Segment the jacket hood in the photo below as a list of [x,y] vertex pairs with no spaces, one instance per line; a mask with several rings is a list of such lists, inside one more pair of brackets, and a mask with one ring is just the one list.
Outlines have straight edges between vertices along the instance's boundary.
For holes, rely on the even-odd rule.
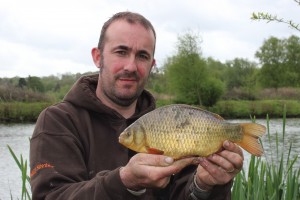
[[[96,90],[98,82],[99,73],[90,75],[83,76],[77,80],[77,81],[66,95],[63,100],[77,106],[89,110],[93,112],[101,113],[105,113],[105,114],[109,113],[112,115],[117,116],[123,118],[118,112],[111,108],[103,104],[100,100],[96,95]],[[135,117],[139,117],[154,109],[155,107],[155,99],[148,91],[144,90],[138,99],[136,111],[134,115]]]

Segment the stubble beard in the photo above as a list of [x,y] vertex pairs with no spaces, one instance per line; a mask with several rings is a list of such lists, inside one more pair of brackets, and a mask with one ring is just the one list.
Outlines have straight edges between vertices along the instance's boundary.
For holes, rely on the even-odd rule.
[[[141,94],[144,88],[145,82],[144,80],[142,84],[137,86],[137,88],[136,92],[131,95],[125,94],[122,93],[118,91],[118,89],[116,85],[117,80],[121,78],[134,78],[138,81],[140,80],[139,75],[135,72],[130,73],[125,71],[120,74],[115,75],[114,78],[113,82],[107,82],[105,83],[101,81],[101,85],[100,86],[103,93],[107,98],[115,104],[123,107],[127,107],[129,106],[136,101]],[[101,77],[106,75],[103,72],[106,68],[104,64],[103,57],[100,62],[100,71]]]

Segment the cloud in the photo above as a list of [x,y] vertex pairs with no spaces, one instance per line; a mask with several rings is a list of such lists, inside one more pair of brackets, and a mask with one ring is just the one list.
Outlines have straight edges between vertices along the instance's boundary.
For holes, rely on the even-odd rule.
[[224,0],[220,1],[216,0],[206,1],[191,0],[187,1],[177,0],[154,0],[150,1],[142,0],[133,3],[126,0],[117,0],[113,1],[103,0],[88,0],[82,1],[60,0],[45,1],[31,0],[12,0],[2,2],[0,9],[0,77],[25,76],[32,75],[43,76],[60,73],[69,72],[75,73],[98,70],[94,67],[90,53],[91,48],[97,45],[101,27],[104,22],[116,12],[128,10],[141,13],[151,21],[156,29],[157,37],[156,59],[159,67],[163,64],[165,59],[174,54],[178,35],[188,30],[198,32],[203,39],[202,48],[204,56],[210,56],[223,62],[238,57],[243,57],[252,60],[255,52],[262,44],[264,40],[271,36],[282,38],[298,33],[283,24],[252,21],[250,17],[252,12],[268,12],[289,19],[299,20],[300,7],[291,0],[269,0],[261,1],[257,0],[237,1]]

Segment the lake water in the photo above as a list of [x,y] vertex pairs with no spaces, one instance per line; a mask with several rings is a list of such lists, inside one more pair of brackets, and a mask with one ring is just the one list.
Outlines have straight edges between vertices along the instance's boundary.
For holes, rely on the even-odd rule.
[[0,180],[0,200],[7,200],[11,199],[10,194],[12,195],[13,199],[21,199],[21,187],[22,189],[21,173],[18,167],[10,153],[7,147],[8,144],[13,150],[18,158],[22,155],[24,160],[29,160],[29,139],[31,136],[34,128],[34,124],[18,124],[6,125],[0,124],[0,177],[2,177]]
[[[10,200],[12,195],[12,199],[21,199],[21,173],[15,162],[9,152],[7,145],[11,145],[10,146],[18,157],[22,154],[25,161],[29,159],[29,138],[30,138],[34,128],[34,124],[14,124],[8,125],[0,124],[0,177],[2,177],[0,180],[0,200]],[[287,119],[286,123],[285,152],[287,152],[289,147],[289,143],[293,142],[292,156],[299,156],[300,150],[300,119]],[[263,142],[265,150],[266,156],[267,161],[271,160],[271,154],[275,154],[275,150],[276,148],[275,143],[276,139],[275,135],[276,131],[279,135],[279,138],[282,138],[282,129],[283,131],[282,119],[270,119],[270,129],[272,145],[271,148],[268,144],[268,137],[266,136],[263,137]],[[247,163],[249,162],[250,156],[246,151],[245,153],[245,162],[244,166],[247,167]],[[266,120],[256,120],[256,122],[261,124],[266,125]],[[235,122],[248,122],[251,120],[229,120]],[[297,167],[300,167],[300,157],[297,162]]]

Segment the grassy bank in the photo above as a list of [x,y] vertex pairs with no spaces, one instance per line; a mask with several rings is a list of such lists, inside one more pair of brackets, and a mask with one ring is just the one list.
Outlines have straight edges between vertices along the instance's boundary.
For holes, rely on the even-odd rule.
[[12,123],[27,122],[35,122],[38,116],[42,110],[48,106],[49,106],[53,103],[47,102],[35,102],[31,103],[17,102],[1,102],[0,105],[0,122]]
[[219,101],[216,105],[208,109],[211,111],[217,113],[225,118],[248,118],[251,116],[256,116],[256,118],[265,118],[267,114],[272,118],[281,118],[285,105],[286,107],[287,118],[300,117],[300,100],[271,100],[249,101],[235,101],[231,100],[229,101]]
[[[227,101],[220,101],[214,106],[210,108],[205,108],[211,111],[217,113],[226,119],[233,118],[248,118],[251,116],[256,116],[256,118],[264,118],[267,114],[273,118],[279,118],[282,116],[283,110],[284,105],[286,105],[287,113],[287,117],[300,117],[300,100],[271,100],[249,101],[237,101],[229,100]],[[0,102],[0,122],[35,122],[40,112],[48,106],[54,103],[49,102],[36,102],[32,103],[16,102]],[[157,103],[158,107],[164,105],[173,103],[169,101],[158,100]]]

